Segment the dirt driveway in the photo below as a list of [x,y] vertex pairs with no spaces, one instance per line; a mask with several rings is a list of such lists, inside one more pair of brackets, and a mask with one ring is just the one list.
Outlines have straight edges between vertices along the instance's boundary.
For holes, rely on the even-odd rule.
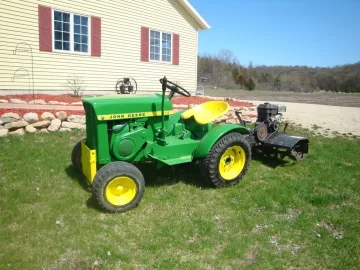
[[288,110],[284,114],[284,120],[290,123],[300,125],[316,132],[330,137],[341,134],[349,137],[360,136],[360,93],[347,94],[341,93],[316,92],[312,93],[273,92],[252,92],[241,90],[233,91],[221,90],[219,91],[211,90],[204,94],[211,96],[215,96],[232,97],[244,101],[250,102],[256,105],[266,102],[277,104],[285,104]]
[[[270,103],[286,105],[287,111],[283,115],[285,120],[292,124],[296,124],[314,131],[323,135],[331,137],[333,136],[342,134],[351,137],[354,135],[360,136],[360,107],[346,107],[311,104],[292,103],[286,102],[269,101]],[[256,105],[266,102],[264,101],[248,101],[251,102]]]
[[304,93],[282,92],[254,92],[242,90],[233,90],[229,91],[225,90],[216,91],[212,90],[204,94],[211,96],[218,96],[231,97],[236,98],[242,100],[263,101],[265,100],[270,101],[274,100],[278,102],[291,102],[311,104],[316,104],[336,106],[353,107],[360,107],[360,93],[347,94],[341,93],[330,93],[324,92]]

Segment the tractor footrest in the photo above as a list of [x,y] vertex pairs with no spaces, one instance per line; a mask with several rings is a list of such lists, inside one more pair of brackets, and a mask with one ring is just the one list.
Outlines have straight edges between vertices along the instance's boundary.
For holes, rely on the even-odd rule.
[[164,157],[160,157],[153,155],[149,154],[150,157],[165,164],[170,166],[185,163],[192,162],[193,159],[192,156],[183,156],[175,158],[169,159],[171,158]]

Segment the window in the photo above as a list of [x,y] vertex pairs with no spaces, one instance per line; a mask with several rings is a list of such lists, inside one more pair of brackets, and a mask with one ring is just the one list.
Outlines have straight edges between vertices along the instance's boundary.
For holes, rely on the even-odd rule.
[[81,52],[88,52],[88,17],[76,15],[74,15],[74,51]]
[[53,49],[56,51],[63,51],[88,54],[90,53],[90,41],[89,37],[90,22],[89,17],[77,15],[72,13],[68,13],[54,10],[53,13]]
[[167,62],[171,63],[172,61],[171,57],[172,43],[172,34],[162,32],[158,31],[150,30],[150,60],[153,61]]
[[[180,61],[180,35],[176,33],[170,32],[164,32],[153,30],[145,26],[141,26],[140,37],[140,61],[145,62],[158,62],[170,64],[175,65],[179,65]],[[92,26],[93,28],[93,21]]]

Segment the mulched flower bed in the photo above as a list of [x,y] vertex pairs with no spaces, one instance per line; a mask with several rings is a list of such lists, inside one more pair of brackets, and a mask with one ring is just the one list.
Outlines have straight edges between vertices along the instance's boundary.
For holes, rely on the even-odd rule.
[[[81,101],[81,97],[77,96],[74,96],[70,94],[62,95],[35,94],[35,96],[28,94],[23,94],[19,95],[11,95],[1,96],[0,94],[0,98],[5,100],[10,101],[10,99],[18,99],[23,100],[27,102],[34,100],[34,96],[36,100],[43,100],[47,103],[51,101],[65,102],[70,104],[72,103]],[[212,100],[207,98],[197,96],[185,97],[179,96],[175,96],[172,100],[173,105],[188,104],[200,104],[207,101]],[[243,107],[250,107],[254,105],[248,102],[234,101],[226,101],[229,105],[238,107],[242,106]]]
[[0,99],[4,99],[5,100],[10,101],[10,99],[19,99],[28,102],[34,100],[34,99],[39,100],[43,100],[48,103],[50,101],[52,101],[65,102],[70,104],[74,102],[78,102],[81,101],[81,97],[77,96],[74,96],[70,94],[62,95],[57,95],[39,94],[35,94],[35,96],[34,96],[30,94],[21,94],[17,95],[0,95]]
[[[211,101],[211,99],[203,97],[195,96],[187,97],[177,96],[172,99],[172,103],[176,105],[185,104],[200,104],[207,101]],[[230,106],[241,107],[239,106],[246,107],[252,107],[253,105],[252,103],[237,101],[226,101]]]
[[[81,101],[81,97],[75,96],[69,94],[63,95],[36,94],[35,99],[39,100],[43,100],[47,103],[51,101],[65,102],[70,104],[72,103]],[[176,105],[199,104],[212,100],[207,98],[197,96],[185,97],[177,96],[172,99],[172,103],[176,109]],[[0,108],[0,116],[6,113],[11,112],[19,114],[20,117],[29,112],[36,112],[39,116],[46,111],[55,114],[56,110],[49,110],[27,109],[20,109],[16,108],[6,109]],[[1,96],[0,94],[0,99],[4,99],[8,101],[11,99],[19,99],[28,102],[34,100],[34,96],[30,94],[22,94],[20,95],[11,95]],[[246,102],[236,101],[226,101],[229,105],[237,107],[250,107],[254,105]],[[67,110],[68,115],[74,114],[79,115],[83,115],[85,114],[84,110],[75,111]]]

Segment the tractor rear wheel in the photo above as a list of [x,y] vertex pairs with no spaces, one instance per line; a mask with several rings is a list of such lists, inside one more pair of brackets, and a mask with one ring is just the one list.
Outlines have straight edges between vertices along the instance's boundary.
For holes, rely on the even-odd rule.
[[210,183],[217,187],[228,187],[237,184],[245,174],[249,166],[251,158],[251,148],[247,140],[240,133],[233,132],[224,136],[216,142],[204,159],[200,161],[200,172],[208,181]]
[[95,176],[92,185],[92,193],[99,205],[105,210],[109,212],[123,212],[131,209],[138,205],[145,191],[145,183],[144,178],[140,170],[130,163],[124,162],[112,162],[102,167]]
[[72,162],[73,167],[75,168],[77,172],[82,173],[81,158],[81,142],[87,138],[83,138],[82,140],[78,141],[75,145],[72,150],[71,156]]

